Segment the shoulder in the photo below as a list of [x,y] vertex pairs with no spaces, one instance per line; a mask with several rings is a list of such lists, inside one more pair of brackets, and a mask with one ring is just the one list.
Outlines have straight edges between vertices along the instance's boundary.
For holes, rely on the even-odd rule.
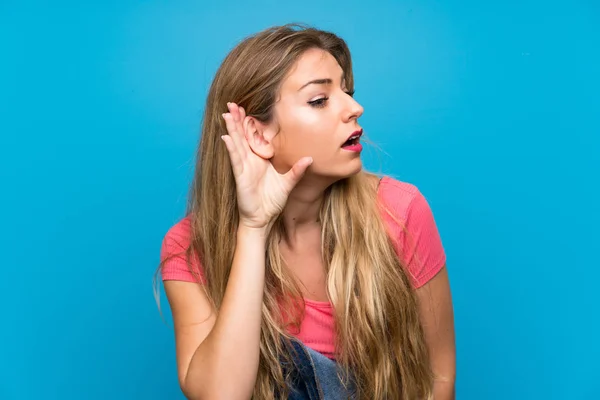
[[202,268],[199,259],[190,250],[192,230],[191,225],[191,217],[188,215],[169,228],[163,239],[160,254],[160,259],[162,266],[161,271],[163,280],[179,280],[191,282],[203,282],[203,277]]
[[180,220],[169,228],[164,236],[163,241],[163,245],[171,247],[172,246],[188,248],[191,241],[191,218],[189,215]]
[[419,287],[423,285],[444,267],[446,259],[445,252],[433,213],[428,202],[417,186],[388,177],[383,177],[380,182],[377,195],[380,206],[382,218],[395,247],[397,253],[413,280],[415,287]]
[[380,180],[377,194],[382,216],[386,224],[399,228],[397,225],[401,226],[410,230],[421,230],[425,225],[431,227],[430,225],[435,224],[432,211],[426,198],[416,185],[386,176]]
[[[419,200],[423,196],[417,186],[408,182],[404,182],[388,176],[383,176],[380,181],[377,193],[379,204],[392,213],[394,217],[405,221],[407,218],[410,210]],[[384,220],[386,216],[384,212]]]

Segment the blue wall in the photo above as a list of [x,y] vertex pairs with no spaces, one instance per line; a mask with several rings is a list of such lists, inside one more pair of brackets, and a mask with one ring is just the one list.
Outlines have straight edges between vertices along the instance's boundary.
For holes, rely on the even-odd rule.
[[204,99],[213,73],[228,50],[245,35],[275,24],[301,20],[337,32],[347,39],[355,57],[356,97],[366,108],[361,123],[383,151],[366,151],[366,165],[418,185],[431,203],[447,251],[456,311],[459,399],[589,399],[598,397],[600,334],[597,287],[600,277],[598,255],[600,132],[600,5],[592,1],[460,2],[456,1],[334,2],[223,2],[179,1],[14,2],[0,1],[0,208],[2,271],[0,294],[3,307],[0,342],[0,399],[181,399],[176,379],[173,333],[166,304],[167,324],[160,319],[151,288],[162,236],[183,214]]

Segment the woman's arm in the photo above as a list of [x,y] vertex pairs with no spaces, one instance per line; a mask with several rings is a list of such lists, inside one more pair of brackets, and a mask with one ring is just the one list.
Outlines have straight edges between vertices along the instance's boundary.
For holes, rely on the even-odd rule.
[[435,374],[434,400],[454,400],[455,396],[454,384],[456,371],[455,350],[455,341],[452,300],[447,270],[445,266],[438,274],[423,286],[417,289],[417,294],[420,304],[420,314],[425,333],[425,337],[429,348],[433,370]]
[[279,174],[267,158],[259,156],[266,141],[258,138],[261,134],[258,121],[245,115],[245,110],[234,103],[227,103],[230,112],[223,115],[228,134],[221,136],[229,155],[236,184],[236,193],[240,220],[234,257],[223,300],[218,315],[211,308],[208,300],[200,288],[179,282],[165,282],[165,289],[172,309],[176,334],[178,366],[181,388],[189,399],[248,399],[252,395],[257,377],[260,349],[261,318],[264,288],[266,254],[266,237],[272,223],[283,209],[291,192],[312,162],[311,157],[304,157],[297,161],[287,173]]
[[221,308],[218,314],[212,308],[203,290],[198,284],[175,281],[165,281],[164,286],[173,315],[179,380],[183,393],[190,399],[247,399],[251,397],[255,383],[258,369],[260,344],[261,313],[263,297],[265,268],[265,239],[266,229],[256,229],[240,226],[237,235],[237,243],[230,275]]

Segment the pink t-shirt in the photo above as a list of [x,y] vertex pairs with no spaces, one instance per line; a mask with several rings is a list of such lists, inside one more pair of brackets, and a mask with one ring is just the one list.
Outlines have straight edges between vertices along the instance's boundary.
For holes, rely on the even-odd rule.
[[[384,176],[379,184],[378,199],[406,229],[408,236],[397,222],[386,213],[381,213],[397,253],[407,268],[408,274],[416,288],[423,286],[445,266],[446,256],[432,212],[425,198],[416,186]],[[305,299],[304,319],[301,323],[300,330],[295,336],[307,346],[333,359],[335,348],[333,308],[329,302],[321,302]],[[168,231],[163,240],[161,251],[161,261],[170,255],[182,253],[189,246],[191,229],[189,216],[181,220]],[[203,278],[201,266],[197,259],[192,258],[192,268],[195,274],[190,273],[184,255],[173,257],[161,270],[163,280],[177,280],[191,282],[203,282]]]

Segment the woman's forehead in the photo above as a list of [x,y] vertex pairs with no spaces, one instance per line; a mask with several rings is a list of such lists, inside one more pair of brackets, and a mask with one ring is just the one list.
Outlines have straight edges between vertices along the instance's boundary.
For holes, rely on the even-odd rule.
[[338,83],[343,75],[343,71],[337,61],[329,52],[319,49],[312,49],[307,51],[303,54],[292,68],[282,84],[282,90],[297,92],[309,82],[317,80],[324,80],[329,79],[334,84]]

